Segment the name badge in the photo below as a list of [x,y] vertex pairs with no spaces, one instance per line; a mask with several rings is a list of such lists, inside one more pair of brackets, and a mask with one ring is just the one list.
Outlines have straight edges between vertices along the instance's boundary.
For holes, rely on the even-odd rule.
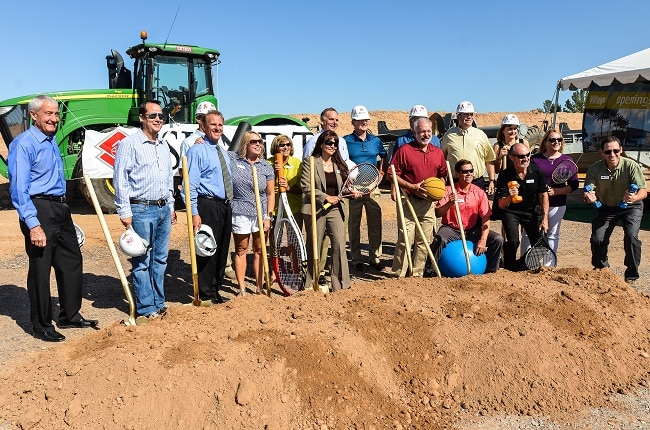
[[610,176],[608,175],[601,175],[600,178],[602,180],[610,180]]
[[456,200],[458,203],[463,203],[465,202],[464,198],[460,198]]
[[534,179],[528,179],[524,182],[528,184],[532,184],[534,183]]

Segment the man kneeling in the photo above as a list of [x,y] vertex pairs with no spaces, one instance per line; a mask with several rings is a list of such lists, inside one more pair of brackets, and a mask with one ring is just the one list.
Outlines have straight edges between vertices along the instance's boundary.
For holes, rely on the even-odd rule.
[[472,183],[474,176],[474,170],[471,162],[462,158],[454,166],[455,174],[458,180],[454,185],[456,194],[452,193],[451,187],[447,186],[446,194],[436,205],[436,217],[442,217],[442,225],[437,232],[432,247],[436,260],[438,260],[443,248],[450,242],[461,239],[460,227],[455,210],[450,210],[456,201],[459,207],[466,239],[474,243],[474,251],[476,255],[486,254],[487,262],[486,273],[493,273],[499,268],[500,254],[503,243],[503,237],[490,229],[490,220],[491,210],[485,191]]

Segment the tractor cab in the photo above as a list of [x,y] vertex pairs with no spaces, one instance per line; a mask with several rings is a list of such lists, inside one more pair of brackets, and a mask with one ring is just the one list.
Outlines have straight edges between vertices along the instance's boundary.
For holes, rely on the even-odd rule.
[[[157,100],[161,105],[163,112],[171,123],[193,123],[196,107],[200,101],[210,101],[217,105],[212,78],[212,66],[219,63],[219,51],[189,45],[165,44],[146,44],[147,33],[141,32],[142,43],[128,49],[127,54],[134,59],[133,79],[130,71],[125,67],[122,56],[114,50],[106,57],[109,76],[109,88],[132,88],[140,100]],[[129,122],[138,124],[137,106],[133,106],[129,116]]]

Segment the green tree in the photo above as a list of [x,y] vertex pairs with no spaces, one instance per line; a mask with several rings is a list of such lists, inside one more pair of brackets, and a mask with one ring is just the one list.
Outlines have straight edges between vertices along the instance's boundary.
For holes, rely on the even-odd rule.
[[558,105],[554,104],[552,101],[547,99],[544,102],[541,109],[541,112],[546,113],[552,113],[554,110],[554,106],[558,112],[562,112],[562,108]]
[[587,95],[587,91],[583,89],[580,89],[572,93],[571,99],[565,101],[565,105],[565,109],[564,107],[565,112],[570,112],[575,113],[580,112],[584,112],[586,101]]

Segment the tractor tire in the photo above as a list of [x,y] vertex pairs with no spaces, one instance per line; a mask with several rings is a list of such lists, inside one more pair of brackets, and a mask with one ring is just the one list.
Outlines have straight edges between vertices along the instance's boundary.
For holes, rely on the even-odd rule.
[[[99,205],[103,213],[108,214],[114,214],[117,210],[115,203],[115,193],[112,184],[112,178],[96,178],[91,180]],[[84,181],[81,181],[81,191],[88,202],[92,205],[92,202],[89,191]]]
[[535,125],[529,127],[525,137],[529,144],[532,153],[537,153],[542,143],[542,139],[545,133],[541,128]]
[[[91,180],[99,205],[103,213],[108,214],[114,214],[117,210],[115,203],[115,192],[112,183],[112,178],[96,178]],[[92,205],[93,205],[89,190],[83,178],[83,169],[81,165],[81,161],[80,159],[75,168],[75,178],[80,178],[79,182],[78,182],[80,190],[85,199]]]

